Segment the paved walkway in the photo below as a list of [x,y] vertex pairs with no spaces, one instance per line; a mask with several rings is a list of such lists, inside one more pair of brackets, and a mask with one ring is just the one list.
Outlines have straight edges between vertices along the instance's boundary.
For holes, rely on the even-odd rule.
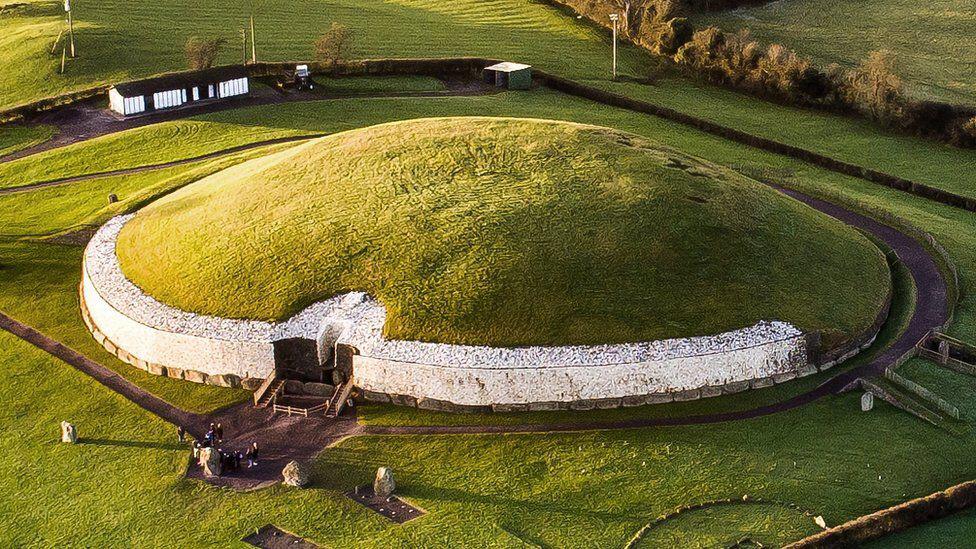
[[[290,460],[310,460],[325,448],[346,437],[367,434],[371,435],[566,432],[714,423],[754,418],[793,409],[840,391],[858,377],[880,373],[896,359],[912,347],[933,328],[941,325],[947,320],[948,310],[946,280],[928,251],[917,241],[895,229],[838,205],[791,190],[779,189],[784,193],[844,222],[874,235],[896,252],[908,269],[916,285],[918,298],[907,329],[896,341],[870,362],[835,375],[814,389],[780,402],[748,410],[691,416],[635,419],[607,422],[587,422],[510,425],[426,426],[387,427],[360,425],[353,416],[330,421],[324,418],[303,418],[275,415],[270,410],[255,408],[247,402],[207,415],[191,413],[160,399],[107,368],[37,331],[0,313],[0,327],[61,359],[150,412],[175,425],[183,425],[196,438],[201,438],[212,421],[222,423],[227,438],[222,445],[226,449],[243,450],[253,441],[259,442],[263,458],[257,468],[207,481],[241,490],[259,488],[279,481],[281,468]],[[200,470],[193,465],[187,476],[201,478]]]

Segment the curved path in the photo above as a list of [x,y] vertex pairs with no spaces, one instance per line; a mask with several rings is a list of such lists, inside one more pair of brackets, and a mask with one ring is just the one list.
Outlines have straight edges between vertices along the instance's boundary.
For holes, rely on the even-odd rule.
[[[224,444],[225,448],[242,449],[256,440],[262,448],[263,459],[257,468],[207,481],[240,489],[253,489],[279,481],[282,466],[291,459],[311,459],[326,447],[348,436],[363,435],[514,433],[583,431],[714,423],[759,417],[800,407],[825,396],[838,393],[859,377],[880,373],[915,345],[932,329],[943,325],[948,318],[947,283],[935,260],[921,243],[891,227],[835,204],[792,190],[777,187],[781,192],[845,223],[873,235],[895,251],[908,270],[917,287],[917,302],[907,328],[890,346],[868,363],[837,374],[815,388],[786,400],[748,410],[678,417],[644,418],[607,422],[548,423],[515,425],[421,426],[378,426],[360,425],[353,417],[330,421],[323,418],[293,418],[275,415],[267,409],[257,409],[247,402],[207,415],[191,413],[174,406],[151,394],[116,373],[33,329],[0,313],[0,327],[65,361],[143,408],[176,425],[183,425],[196,438],[202,438],[210,422],[222,422],[228,437]],[[194,466],[187,475],[199,478],[200,471]]]

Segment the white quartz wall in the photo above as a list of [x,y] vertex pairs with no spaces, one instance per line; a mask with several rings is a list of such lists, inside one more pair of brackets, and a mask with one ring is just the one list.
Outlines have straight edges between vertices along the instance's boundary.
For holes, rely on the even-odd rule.
[[439,400],[467,406],[484,406],[496,404],[529,404],[539,402],[568,402],[620,398],[640,395],[674,393],[707,387],[719,387],[740,382],[791,374],[795,376],[806,364],[805,337],[798,336],[752,347],[698,356],[668,358],[635,363],[570,366],[555,364],[541,364],[535,367],[506,368],[469,366],[456,367],[400,362],[383,358],[355,356],[355,377],[357,386],[373,392]]
[[170,307],[145,294],[122,274],[115,248],[118,234],[132,215],[113,218],[95,234],[84,254],[82,293],[92,323],[107,340],[136,359],[156,365],[212,375],[231,374],[245,378],[265,378],[274,371],[273,340],[301,336],[318,342],[323,357],[327,346],[336,342],[354,346],[360,353],[352,359],[356,385],[368,391],[476,406],[541,402],[569,402],[677,392],[778,377],[791,377],[807,367],[806,337],[789,323],[767,322],[717,335],[615,345],[500,348],[388,340],[381,335],[387,312],[381,303],[358,291],[317,302],[282,323],[234,320],[194,314]]

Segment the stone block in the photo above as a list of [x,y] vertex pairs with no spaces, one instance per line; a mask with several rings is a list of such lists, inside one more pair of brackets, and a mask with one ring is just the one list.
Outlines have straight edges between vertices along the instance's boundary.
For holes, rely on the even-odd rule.
[[596,407],[594,401],[590,400],[577,400],[569,403],[569,410],[583,411],[592,410]]
[[303,390],[304,394],[322,397],[331,397],[335,391],[335,387],[329,384],[314,382],[307,382],[303,384]]
[[165,369],[167,377],[178,379],[184,379],[184,372],[182,369],[171,367],[166,367]]
[[142,370],[148,370],[148,363],[145,361],[141,359],[136,358],[132,363],[132,365]]
[[603,399],[596,399],[593,401],[595,409],[609,409],[620,408],[622,405],[622,398],[605,398]]
[[621,401],[622,406],[627,407],[636,407],[641,406],[647,404],[647,399],[646,395],[635,395],[631,396],[623,397]]
[[656,393],[643,396],[646,404],[660,404],[672,402],[674,399],[674,393]]
[[408,395],[390,395],[390,399],[391,403],[397,405],[401,406],[416,407],[417,403],[416,398]]
[[208,376],[207,381],[208,384],[221,387],[230,387],[235,388],[241,386],[241,380],[239,376],[232,374],[223,374],[219,375],[212,375]]
[[193,370],[184,370],[184,379],[192,382],[206,384],[208,377],[205,373]]
[[147,363],[147,371],[154,375],[158,375],[163,376],[167,375],[165,367],[161,365],[154,363]]
[[564,403],[553,401],[547,401],[545,402],[537,402],[528,404],[528,410],[533,412],[542,411],[555,411],[567,409],[566,403]]
[[679,391],[672,393],[672,397],[675,402],[688,401],[699,399],[701,397],[701,393],[699,389],[690,389],[692,390]]
[[528,404],[506,403],[500,403],[498,404],[492,404],[491,407],[492,411],[498,413],[523,412],[528,411]]
[[110,340],[106,339],[105,338],[103,345],[106,350],[110,353],[114,355],[116,354],[118,349],[117,348]]
[[777,384],[783,383],[795,379],[797,376],[796,372],[784,372],[786,373],[773,374],[772,378],[774,383]]
[[302,381],[296,380],[286,380],[284,386],[284,390],[285,394],[300,395],[304,393],[304,385]]
[[700,388],[701,398],[709,398],[719,396],[722,394],[722,386],[704,386]]
[[873,409],[874,401],[874,395],[866,391],[862,396],[860,401],[861,403],[861,408],[862,412],[866,412]]
[[818,372],[818,370],[816,366],[812,364],[807,364],[800,369],[797,373],[798,377],[803,377],[814,374]]
[[819,366],[819,370],[822,372],[827,370],[831,368],[837,364],[837,360],[832,360],[824,363]]
[[750,388],[750,382],[747,380],[744,381],[732,382],[726,384],[722,386],[722,390],[724,394],[733,394],[742,392]]
[[769,387],[774,384],[772,378],[767,377],[765,378],[758,378],[750,381],[750,386],[754,389]]
[[365,390],[363,392],[363,397],[368,401],[382,403],[390,403],[391,401],[389,394]]
[[457,409],[456,405],[450,402],[436,399],[425,398],[417,399],[417,408],[427,410],[445,412],[453,412]]
[[252,391],[256,391],[262,385],[265,380],[260,378],[247,377],[240,380],[240,386],[246,390]]
[[453,408],[452,412],[456,413],[460,413],[483,414],[491,413],[491,407],[486,405],[462,405],[450,403]]
[[106,341],[106,337],[101,332],[97,331],[93,331],[92,334],[97,343],[98,343],[103,346],[104,346]]
[[117,347],[116,355],[121,361],[131,365],[134,361],[134,357],[129,353],[125,350]]

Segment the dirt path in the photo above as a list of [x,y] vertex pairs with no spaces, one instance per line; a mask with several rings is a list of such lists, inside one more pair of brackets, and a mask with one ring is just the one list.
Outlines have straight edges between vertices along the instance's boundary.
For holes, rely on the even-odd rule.
[[[692,416],[636,419],[608,422],[588,422],[509,425],[427,426],[380,427],[360,425],[353,416],[330,421],[324,418],[303,418],[275,415],[270,410],[255,408],[247,402],[208,415],[196,414],[181,409],[149,393],[116,373],[22,323],[0,313],[0,327],[63,360],[148,411],[175,425],[183,425],[195,438],[202,438],[210,422],[221,422],[227,436],[221,447],[233,450],[243,450],[252,442],[258,442],[263,455],[258,467],[207,481],[237,489],[259,488],[278,481],[282,467],[291,459],[310,460],[325,448],[346,437],[364,434],[379,435],[418,435],[552,432],[622,429],[714,423],[755,418],[797,408],[828,395],[835,394],[859,377],[879,373],[914,345],[931,329],[944,323],[948,315],[947,284],[934,260],[920,243],[895,229],[837,205],[792,190],[780,189],[784,193],[848,224],[873,234],[896,252],[908,269],[917,287],[918,299],[907,329],[892,345],[868,363],[835,375],[814,389],[780,402],[748,410]],[[200,470],[195,466],[187,473],[190,477],[201,478]]]

